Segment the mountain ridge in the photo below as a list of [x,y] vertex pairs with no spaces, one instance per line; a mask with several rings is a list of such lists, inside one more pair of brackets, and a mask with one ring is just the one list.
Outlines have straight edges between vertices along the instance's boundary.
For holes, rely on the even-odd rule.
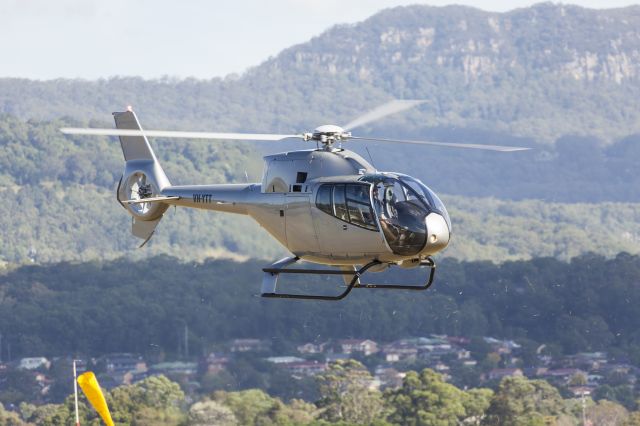
[[594,136],[609,142],[640,131],[640,36],[640,7],[600,10],[544,3],[504,13],[487,12],[462,6],[443,7],[411,6],[383,10],[361,23],[335,26],[305,43],[292,46],[239,76],[207,80],[183,79],[148,80],[122,77],[93,81],[0,79],[0,111],[28,119],[52,119],[67,115],[79,119],[108,120],[108,111],[134,104],[148,126],[227,131],[305,131],[315,124],[331,121],[339,123],[391,98],[414,98],[430,100],[418,110],[384,121],[401,124],[396,127],[420,133],[435,127],[489,130],[549,143],[564,135]]
[[[556,50],[569,48],[585,50],[589,46],[613,52],[629,53],[638,58],[637,49],[626,48],[630,43],[637,44],[640,40],[640,34],[629,20],[640,20],[640,6],[631,6],[615,9],[589,9],[578,6],[547,3],[539,3],[530,7],[517,9],[507,12],[490,12],[471,7],[455,5],[440,7],[424,5],[401,6],[384,10],[359,23],[335,26],[307,42],[287,49],[265,63],[277,63],[279,59],[289,56],[307,48],[312,49],[320,44],[320,50],[333,50],[341,52],[355,45],[355,52],[375,52],[380,62],[396,63],[403,57],[393,50],[388,58],[378,54],[408,41],[422,50],[414,51],[423,55],[406,58],[411,63],[426,59],[444,66],[454,65],[464,68],[466,78],[473,77],[474,65],[482,69],[484,60],[474,60],[479,53],[500,54],[500,46],[506,47],[507,52],[515,50],[519,59],[534,66],[544,65],[549,54],[560,56]],[[530,53],[524,41],[527,30],[537,32],[543,36],[540,56],[533,60],[524,58],[522,53]],[[445,49],[445,53],[455,54],[457,50],[463,53],[472,54],[457,62],[440,56],[430,58],[424,55],[432,46],[435,51]],[[615,20],[618,25],[616,30],[623,33],[614,41],[601,37],[606,30],[605,25]],[[600,24],[595,30],[591,24],[588,32],[582,27],[578,33],[561,25],[575,26],[581,19]],[[595,75],[584,71],[570,74],[576,78],[591,80]],[[624,75],[605,73],[604,77],[610,77],[620,83]],[[376,28],[380,28],[378,39],[371,37]],[[358,57],[352,61],[336,61],[336,65],[353,63]],[[583,56],[579,62],[593,68]],[[634,64],[633,77],[637,77],[638,64]],[[521,25],[523,20],[531,26]],[[448,53],[445,48],[453,48]],[[381,41],[378,45],[372,41]],[[603,68],[603,72],[611,71]]]

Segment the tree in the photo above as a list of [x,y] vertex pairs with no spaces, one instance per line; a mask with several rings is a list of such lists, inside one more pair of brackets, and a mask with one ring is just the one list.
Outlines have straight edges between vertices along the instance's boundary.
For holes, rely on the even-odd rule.
[[622,424],[629,416],[628,412],[624,407],[617,403],[605,400],[600,400],[595,404],[588,408],[586,414],[587,418],[593,425],[604,426],[616,426]]
[[524,377],[506,377],[500,383],[498,390],[492,399],[485,418],[482,424],[494,426],[529,425],[543,425],[546,418],[567,415],[562,398],[557,389],[546,382],[541,380],[529,380]]
[[631,413],[628,418],[624,421],[623,426],[640,426],[640,411],[636,411],[636,412]]
[[284,404],[280,399],[272,397],[257,388],[238,392],[227,392],[221,391],[215,392],[212,396],[214,401],[230,409],[240,425],[250,424],[255,425],[282,425],[305,424],[313,420],[316,409],[314,405],[298,400],[293,400],[290,405]]
[[20,370],[14,369],[5,373],[3,379],[2,387],[0,390],[0,401],[6,404],[13,404],[17,405],[23,401],[33,401],[40,400],[40,388],[35,381],[33,372],[28,370]]
[[568,384],[570,386],[583,386],[587,384],[587,378],[584,373],[576,373],[570,377]]
[[485,389],[478,389],[467,393],[444,381],[441,375],[429,369],[424,369],[421,373],[413,372],[408,372],[401,388],[385,392],[385,399],[391,411],[388,418],[391,422],[408,425],[441,426],[456,425],[467,418],[470,424],[478,424],[488,406],[492,391]]
[[342,421],[363,424],[367,424],[380,417],[383,410],[383,402],[381,394],[378,390],[371,389],[372,377],[368,370],[359,362],[354,360],[340,360],[330,364],[326,372],[317,376],[319,387],[320,398],[316,405],[321,409],[320,418],[333,422]]
[[5,409],[2,403],[0,403],[0,425],[7,426],[28,426],[20,417],[17,413],[5,410]]
[[466,396],[463,401],[463,404],[465,408],[465,423],[467,424],[480,425],[482,420],[484,417],[486,412],[490,405],[494,393],[491,389],[478,388],[472,389],[466,392]]
[[180,410],[185,397],[178,384],[171,381],[163,375],[149,377],[133,385],[121,386],[114,389],[106,396],[115,424],[128,423],[139,426],[156,424],[177,425],[184,421],[184,415]]
[[[74,424],[75,420],[74,399],[73,395],[69,395],[61,404],[47,404],[35,407],[28,404],[24,405],[24,412],[23,416],[28,416],[28,421],[39,426],[56,426]],[[100,426],[100,420],[94,410],[88,406],[82,394],[78,406],[80,423],[84,425]]]
[[215,401],[209,400],[195,403],[190,407],[188,416],[189,426],[206,426],[210,425],[229,426],[234,426],[238,424],[237,420],[231,409]]

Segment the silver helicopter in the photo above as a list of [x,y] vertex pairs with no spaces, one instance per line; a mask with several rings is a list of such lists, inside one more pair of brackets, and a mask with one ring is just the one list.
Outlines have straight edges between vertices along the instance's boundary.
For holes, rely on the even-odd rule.
[[[342,148],[341,143],[351,140],[363,140],[488,150],[505,152],[525,150],[529,148],[425,141],[401,140],[353,136],[350,130],[423,103],[416,100],[394,100],[378,107],[343,126],[322,125],[310,133],[294,134],[250,134],[143,130],[131,106],[126,111],[113,113],[117,129],[73,128],[59,129],[66,134],[119,136],[126,164],[117,189],[117,199],[132,217],[132,234],[144,240],[141,247],[149,241],[167,209],[172,205],[247,215],[251,217],[293,254],[263,269],[262,297],[340,301],[355,288],[372,288],[425,290],[432,284],[436,266],[432,256],[448,246],[451,235],[451,222],[445,206],[435,193],[419,180],[401,173],[378,171],[360,155]],[[316,142],[316,149],[294,151],[264,156],[265,165],[261,184],[172,185],[151,148],[147,137],[227,140],[280,141],[288,139]],[[336,295],[278,293],[277,288],[278,276],[283,273],[304,274],[342,275],[346,289]],[[379,272],[396,265],[405,268],[423,267],[427,269],[426,283],[419,285],[365,284],[359,280],[365,272]],[[333,267],[338,269],[306,269],[289,267],[301,260]]]

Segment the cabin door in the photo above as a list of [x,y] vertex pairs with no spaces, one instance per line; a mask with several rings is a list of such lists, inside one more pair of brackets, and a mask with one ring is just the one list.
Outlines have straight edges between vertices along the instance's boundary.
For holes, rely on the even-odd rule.
[[296,194],[288,193],[285,198],[286,205],[285,208],[285,222],[287,241],[287,245],[290,251],[295,254],[317,253],[319,249],[318,239],[316,234],[310,207],[310,194]]

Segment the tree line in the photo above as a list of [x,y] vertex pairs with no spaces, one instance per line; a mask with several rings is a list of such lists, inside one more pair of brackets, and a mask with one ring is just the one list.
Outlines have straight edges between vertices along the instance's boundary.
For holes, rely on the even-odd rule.
[[[556,425],[579,425],[585,419],[593,424],[601,425],[640,426],[640,411],[630,412],[620,405],[603,399],[595,402],[590,398],[584,400],[562,397],[556,388],[542,380],[529,380],[523,377],[508,377],[503,379],[496,391],[482,388],[464,390],[446,382],[441,375],[429,369],[407,372],[400,387],[381,392],[369,386],[372,377],[363,365],[353,360],[343,360],[331,364],[328,370],[316,377],[320,391],[316,402],[308,402],[298,399],[284,401],[257,389],[232,392],[219,391],[204,395],[196,400],[187,400],[179,385],[163,376],[152,376],[135,384],[116,387],[105,395],[114,423],[132,425],[202,426],[215,424],[221,426],[246,425],[308,425],[312,426],[333,425],[350,426],[361,425],[382,426],[401,425],[424,426],[453,426],[461,424],[500,426],[529,425],[533,426]],[[75,422],[73,396],[69,395],[62,404],[35,405],[25,402],[9,412],[0,403],[0,423],[13,426],[61,426]],[[99,426],[101,421],[81,394],[79,410],[81,424]]]
[[[255,261],[239,262],[227,261],[183,262],[167,256],[144,259],[26,266],[6,271],[0,275],[0,321],[3,338],[3,360],[9,343],[14,356],[43,355],[47,356],[74,353],[96,355],[112,352],[148,353],[153,350],[175,355],[177,339],[187,322],[192,353],[205,353],[217,344],[233,338],[256,337],[275,341],[308,342],[337,338],[370,338],[382,341],[391,341],[403,336],[423,336],[431,333],[464,336],[491,336],[525,341],[530,360],[540,343],[556,354],[603,350],[640,364],[640,291],[637,284],[640,279],[640,257],[621,254],[612,259],[592,254],[578,257],[567,263],[551,258],[509,262],[499,265],[488,262],[462,262],[446,259],[440,262],[433,287],[425,292],[359,290],[340,303],[256,299],[264,263]],[[324,277],[307,277],[304,281],[282,277],[283,290],[336,292],[343,283]],[[368,276],[371,282],[421,282],[421,271],[393,271]]]

